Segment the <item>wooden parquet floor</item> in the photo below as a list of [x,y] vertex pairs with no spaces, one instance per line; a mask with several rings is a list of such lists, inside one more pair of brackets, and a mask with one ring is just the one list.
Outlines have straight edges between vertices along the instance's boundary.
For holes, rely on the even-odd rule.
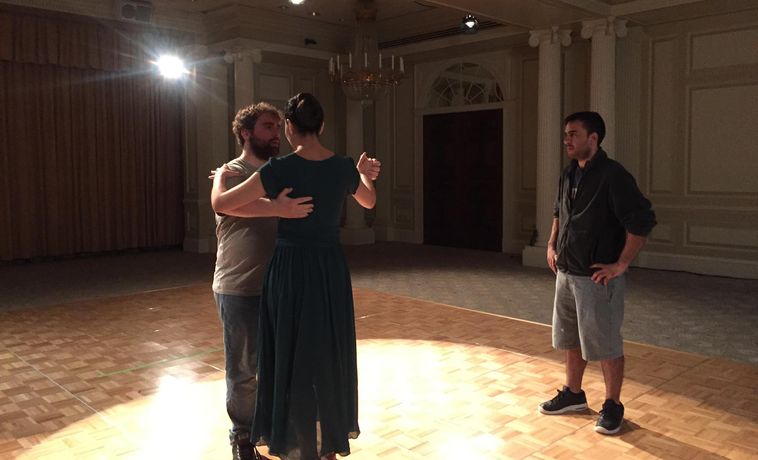
[[[584,384],[592,410],[562,417],[537,414],[537,403],[552,396],[563,381],[562,355],[550,348],[550,329],[543,325],[357,288],[355,294],[358,338],[361,437],[351,443],[353,460],[402,459],[439,459],[578,458],[582,459],[647,458],[683,459],[758,458],[758,367],[633,343],[626,344],[627,374],[623,391],[627,422],[619,436],[607,437],[594,433],[593,426],[604,395],[599,366],[589,365]],[[224,405],[223,356],[220,329],[208,284],[48,307],[0,313],[0,459],[89,459],[114,458],[169,459],[228,459],[231,453],[226,441],[228,422]]]

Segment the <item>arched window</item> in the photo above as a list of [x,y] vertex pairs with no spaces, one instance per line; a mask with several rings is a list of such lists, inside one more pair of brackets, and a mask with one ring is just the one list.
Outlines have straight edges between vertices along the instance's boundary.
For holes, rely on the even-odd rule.
[[432,86],[429,102],[429,107],[450,107],[503,102],[502,92],[497,82],[490,72],[477,64],[469,63],[460,63],[450,67],[441,73]]

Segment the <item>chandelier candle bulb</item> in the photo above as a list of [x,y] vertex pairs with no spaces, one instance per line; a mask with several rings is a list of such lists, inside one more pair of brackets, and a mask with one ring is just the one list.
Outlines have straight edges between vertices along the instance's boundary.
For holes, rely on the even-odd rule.
[[[376,0],[361,0],[357,2],[361,7],[356,10],[356,19],[357,25],[353,41],[345,51],[346,56],[336,53],[336,68],[331,58],[329,64],[330,80],[342,89],[348,99],[358,101],[364,106],[380,100],[391,94],[404,77],[404,61],[401,57],[397,68],[394,53],[382,53],[377,39],[376,22]],[[357,59],[353,68],[353,56]],[[384,62],[384,58],[388,58],[389,62]]]

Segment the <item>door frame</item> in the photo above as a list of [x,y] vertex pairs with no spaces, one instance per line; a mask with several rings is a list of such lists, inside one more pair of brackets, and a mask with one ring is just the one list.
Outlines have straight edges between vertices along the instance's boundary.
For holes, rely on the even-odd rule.
[[[508,165],[506,152],[515,146],[508,143],[518,139],[518,122],[519,101],[513,94],[518,90],[511,85],[509,77],[512,67],[509,53],[496,52],[415,65],[414,70],[415,103],[414,108],[414,180],[414,243],[423,244],[424,238],[424,160],[423,117],[426,115],[500,109],[502,110],[502,196],[502,232],[501,251],[505,252],[510,245],[507,223],[509,215],[507,211],[508,195],[507,191],[509,186],[506,173]],[[427,107],[432,85],[441,72],[458,63],[474,63],[489,71],[500,86],[504,98],[503,102],[449,107]]]

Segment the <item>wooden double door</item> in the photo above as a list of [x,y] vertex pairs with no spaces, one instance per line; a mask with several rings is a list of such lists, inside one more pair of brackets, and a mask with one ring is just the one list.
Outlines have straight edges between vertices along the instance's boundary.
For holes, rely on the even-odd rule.
[[427,115],[423,118],[424,167],[424,244],[497,251],[502,251],[503,222],[502,176],[502,109]]

